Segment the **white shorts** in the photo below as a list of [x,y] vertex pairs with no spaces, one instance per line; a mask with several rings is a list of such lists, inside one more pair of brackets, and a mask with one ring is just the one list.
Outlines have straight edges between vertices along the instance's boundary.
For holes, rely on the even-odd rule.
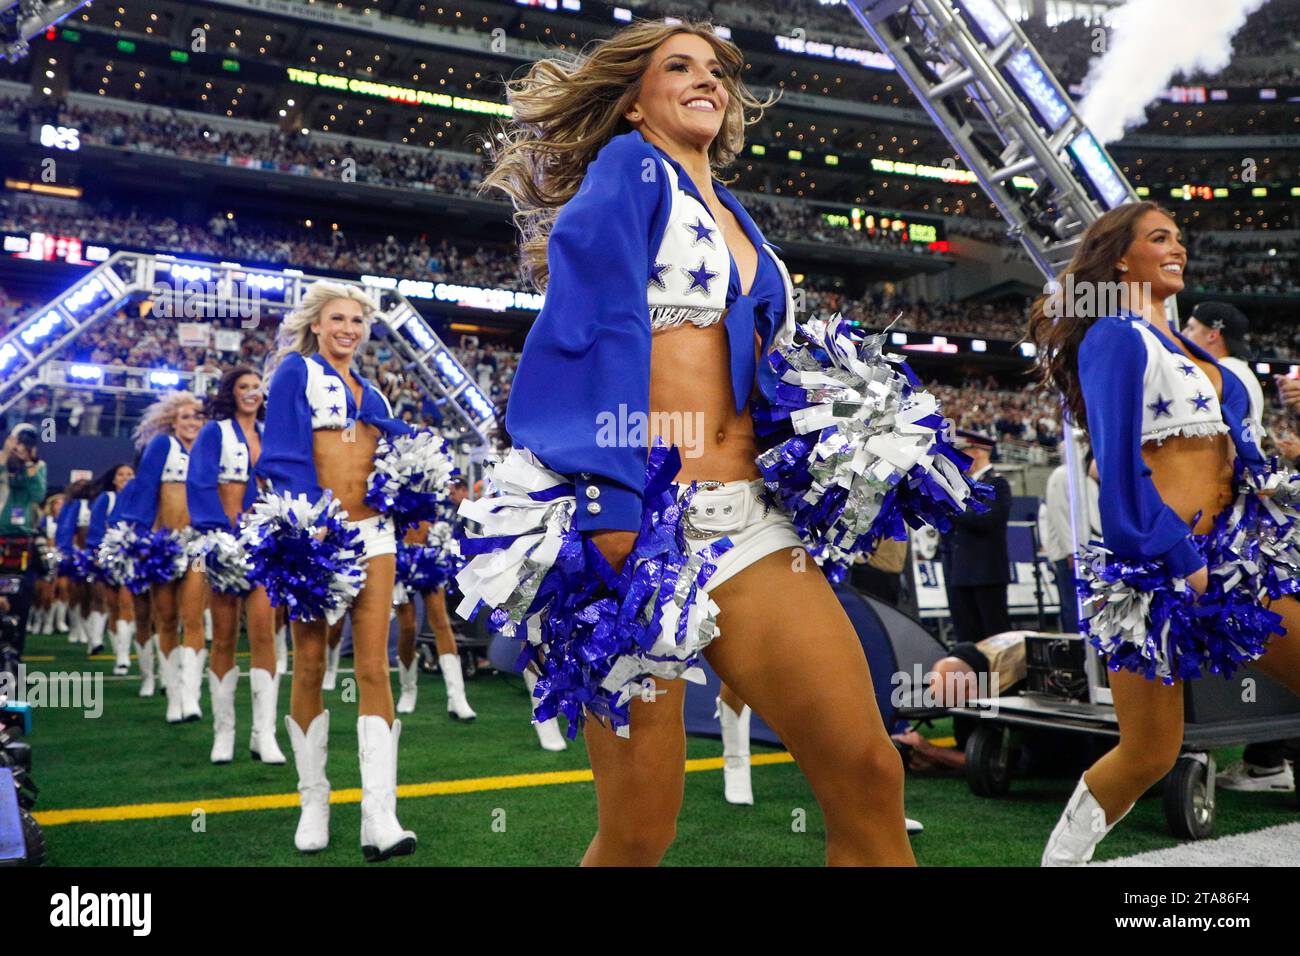
[[[686,541],[693,554],[725,537],[732,541],[732,547],[717,559],[715,572],[704,587],[706,593],[771,553],[803,548],[803,542],[786,513],[765,497],[763,479],[751,479],[725,483],[700,482],[682,523]],[[689,483],[673,485],[679,500],[689,487]]]
[[396,553],[397,543],[392,519],[385,515],[375,515],[366,519],[345,522],[346,526],[357,531],[360,537],[361,557],[363,561],[375,557]]

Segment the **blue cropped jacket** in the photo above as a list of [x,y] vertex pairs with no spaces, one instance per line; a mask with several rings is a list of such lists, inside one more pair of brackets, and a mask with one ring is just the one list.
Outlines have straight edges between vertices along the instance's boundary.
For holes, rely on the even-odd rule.
[[[1104,546],[1122,559],[1162,560],[1171,573],[1186,577],[1206,564],[1191,542],[1191,527],[1161,499],[1142,456],[1145,429],[1150,435],[1163,414],[1169,420],[1184,410],[1174,408],[1174,394],[1148,360],[1172,364],[1173,376],[1187,376],[1189,381],[1201,374],[1178,347],[1139,317],[1129,314],[1101,318],[1091,327],[1081,343],[1078,362],[1080,381],[1088,416],[1088,429],[1100,477],[1100,508]],[[1230,435],[1239,459],[1247,467],[1258,471],[1265,463],[1250,415],[1249,396],[1240,380],[1187,338],[1175,333],[1193,355],[1216,366],[1222,375],[1222,401],[1197,391],[1198,397],[1183,399],[1193,411],[1199,404],[1210,411],[1210,425]],[[1164,351],[1151,351],[1149,332]],[[1203,430],[1186,429],[1188,434],[1206,434]],[[1212,415],[1217,404],[1220,416]]]
[[[575,481],[578,506],[574,528],[639,530],[648,446],[602,438],[600,420],[648,421],[652,331],[650,295],[670,311],[691,312],[703,301],[725,306],[733,398],[737,412],[743,410],[756,382],[762,395],[771,395],[776,379],[765,361],[757,368],[753,344],[757,332],[763,354],[774,344],[793,340],[793,295],[789,275],[778,255],[734,196],[718,181],[713,186],[716,196],[735,216],[760,257],[752,289],[742,295],[737,270],[719,228],[684,169],[635,130],[612,138],[589,165],[580,188],[559,212],[549,235],[547,257],[549,277],[544,304],[526,339],[508,402],[505,426],[514,444],[532,451],[545,466]],[[672,192],[675,188],[696,202],[687,203]],[[726,284],[713,285],[729,267]]]

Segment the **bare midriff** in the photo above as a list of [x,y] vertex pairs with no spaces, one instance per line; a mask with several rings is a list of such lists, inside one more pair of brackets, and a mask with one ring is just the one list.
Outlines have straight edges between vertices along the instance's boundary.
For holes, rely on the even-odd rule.
[[313,432],[313,450],[318,482],[323,489],[331,490],[351,521],[359,521],[379,513],[364,503],[368,479],[373,470],[374,458],[381,432],[375,426],[358,421],[352,429],[320,429]]
[[[1228,434],[1210,436],[1173,436],[1160,443],[1145,443],[1142,448],[1143,459],[1152,473],[1152,480],[1161,499],[1191,527],[1194,534],[1203,534],[1211,530],[1215,517],[1233,502],[1232,484],[1235,449]],[[1179,350],[1208,376],[1220,401],[1224,395],[1222,379],[1217,367],[1189,353],[1179,344]]]
[[247,486],[247,482],[226,482],[218,484],[217,491],[223,510],[227,517],[233,524],[241,514],[244,496]]
[[156,528],[183,529],[189,527],[190,521],[187,501],[186,486],[185,482],[162,482],[159,487]]
[[1217,515],[1233,502],[1232,486],[1234,449],[1229,435],[1204,437],[1172,436],[1161,444],[1147,443],[1142,448],[1143,459],[1152,472],[1152,480],[1161,499],[1190,526],[1198,513],[1201,517],[1192,529],[1193,533],[1202,534],[1210,530]]
[[[656,436],[680,449],[683,464],[675,479],[680,484],[694,480],[727,482],[760,477],[756,463],[757,443],[748,402],[739,414],[735,411],[731,380],[729,342],[725,325],[720,322],[703,328],[688,324],[653,332],[650,377],[650,417],[648,431],[652,444]],[[761,343],[755,334],[755,354]]]

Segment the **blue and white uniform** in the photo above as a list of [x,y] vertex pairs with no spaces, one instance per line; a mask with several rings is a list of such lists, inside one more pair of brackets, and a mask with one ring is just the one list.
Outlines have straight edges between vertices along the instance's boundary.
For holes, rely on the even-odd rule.
[[89,527],[91,514],[90,503],[85,499],[70,499],[65,501],[56,521],[54,542],[59,556],[59,575],[69,577],[79,581],[87,580],[87,566],[77,558],[79,549],[76,538],[78,532]]
[[[1135,314],[1099,318],[1085,335],[1079,350],[1079,379],[1088,414],[1088,427],[1100,475],[1100,513],[1104,546],[1085,546],[1080,567],[1081,590],[1091,611],[1085,624],[1095,646],[1111,655],[1111,664],[1165,680],[1195,677],[1205,671],[1226,672],[1262,654],[1270,633],[1280,633],[1278,617],[1260,606],[1261,598],[1300,592],[1300,511],[1294,510],[1295,476],[1281,473],[1262,455],[1246,389],[1239,380],[1183,335],[1174,333],[1192,355],[1220,370],[1222,399],[1208,374],[1171,340]],[[1229,435],[1236,453],[1236,502],[1217,516],[1211,533],[1200,535],[1161,499],[1142,456],[1142,446],[1176,436],[1207,437]],[[1198,600],[1185,580],[1203,567],[1209,570],[1210,590]],[[1272,499],[1256,494],[1266,486],[1276,494]],[[1188,612],[1189,601],[1201,610]]]
[[[179,440],[172,435],[160,434],[151,439],[144,449],[134,478],[123,491],[118,504],[117,520],[129,522],[141,533],[153,531],[157,518],[157,509],[162,483],[185,483],[188,475],[189,454]],[[189,529],[172,529],[182,533]]]
[[[208,421],[200,431],[190,451],[187,478],[187,502],[192,527],[198,531],[234,531],[238,523],[229,519],[222,505],[217,485],[243,482],[246,486],[240,512],[248,511],[257,495],[257,485],[251,474],[250,449],[244,431],[234,418]],[[258,422],[257,431],[261,436],[265,428]]]
[[[756,384],[766,397],[776,388],[773,370],[755,356],[755,336],[762,352],[794,340],[794,290],[786,267],[741,204],[720,182],[712,184],[719,201],[733,213],[758,254],[757,272],[747,293],[722,231],[683,167],[635,130],[610,140],[589,166],[582,185],[557,216],[548,243],[549,278],[544,305],[526,340],[509,399],[505,425],[517,448],[529,451],[543,467],[573,482],[577,503],[572,526],[580,531],[641,528],[648,441],[609,440],[617,422],[648,422],[652,337],[656,332],[689,322],[697,327],[724,323],[730,348],[731,391],[737,413],[750,402]],[[689,515],[699,535],[689,538],[695,552],[728,535],[732,544],[706,586],[709,590],[771,552],[800,545],[800,538],[786,516],[764,500],[762,478],[709,485],[696,493]]]
[[[363,391],[360,408],[344,379],[318,352],[307,357],[297,353],[288,355],[274,373],[268,395],[263,451],[254,469],[255,477],[268,483],[268,492],[303,497],[311,504],[316,504],[324,493],[317,478],[313,447],[313,432],[324,429],[341,430],[357,422],[369,423],[391,438],[414,433],[409,425],[394,418],[389,402],[374,384],[353,372]],[[361,535],[365,558],[396,553],[396,542],[392,519],[380,513],[364,520],[346,522]]]

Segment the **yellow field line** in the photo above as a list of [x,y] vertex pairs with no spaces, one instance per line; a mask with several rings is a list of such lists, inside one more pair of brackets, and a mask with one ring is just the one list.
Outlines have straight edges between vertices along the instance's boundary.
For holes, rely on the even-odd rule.
[[[75,823],[124,821],[193,815],[196,809],[208,814],[294,808],[299,805],[299,796],[296,792],[238,797],[216,798],[174,802],[38,811],[32,814],[40,826],[55,826]],[[507,775],[401,785],[397,789],[398,798],[426,797],[496,790],[556,785],[591,781],[593,777],[590,769]],[[786,751],[752,755],[751,764],[757,766],[792,763],[793,757]],[[689,759],[684,766],[687,773],[722,769],[723,758]],[[331,791],[330,804],[360,803],[362,791],[358,788]]]

